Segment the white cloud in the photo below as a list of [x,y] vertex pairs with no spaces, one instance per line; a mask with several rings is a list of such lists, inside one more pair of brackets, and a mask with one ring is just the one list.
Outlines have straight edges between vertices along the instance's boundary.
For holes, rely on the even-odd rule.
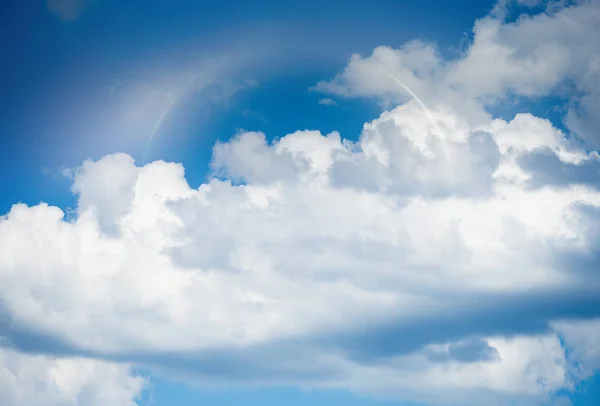
[[0,348],[0,398],[3,406],[136,406],[136,400],[147,385],[146,379],[133,373],[130,366],[77,358],[58,358],[23,354],[7,349]]
[[457,111],[463,119],[468,119],[475,124],[484,122],[489,119],[488,115],[477,101],[451,87],[446,84],[447,64],[432,44],[427,44],[420,41],[411,41],[398,49],[382,46],[376,48],[370,57],[364,58],[359,55],[353,55],[345,69],[335,78],[331,82],[323,81],[317,84],[315,89],[325,93],[349,97],[375,97],[382,100],[382,104],[387,108],[397,102],[406,102],[411,97],[404,87],[395,82],[391,75],[396,78],[406,87],[419,97],[427,109],[438,110],[450,110]]
[[336,101],[334,99],[330,98],[323,98],[319,100],[319,104],[321,105],[330,106],[336,106],[338,105]]
[[[183,166],[159,161],[138,168],[128,155],[118,154],[87,162],[74,173],[74,191],[79,195],[78,218],[66,222],[60,209],[42,204],[32,207],[17,204],[0,223],[0,298],[15,328],[56,338],[76,349],[140,360],[164,368],[176,361],[159,360],[151,354],[184,354],[192,374],[194,356],[203,379],[218,379],[205,371],[206,354],[220,354],[230,361],[279,372],[281,380],[319,386],[334,386],[432,401],[467,399],[467,395],[486,392],[492,397],[544,396],[570,385],[565,369],[566,357],[552,336],[508,339],[501,334],[520,329],[509,322],[496,333],[479,327],[472,298],[483,300],[483,314],[510,315],[510,301],[532,298],[528,323],[537,325],[565,316],[560,307],[536,314],[546,295],[584,294],[600,282],[598,277],[564,264],[566,260],[578,261],[597,251],[597,232],[588,226],[600,204],[600,191],[576,183],[560,188],[551,184],[533,189],[527,186],[528,172],[519,167],[519,160],[540,145],[555,149],[559,164],[576,155],[583,163],[592,159],[585,153],[562,144],[564,136],[545,121],[526,114],[510,122],[490,121],[484,130],[471,128],[452,111],[433,112],[437,127],[431,123],[416,104],[408,102],[366,125],[360,141],[354,145],[334,133],[324,136],[315,131],[297,131],[269,145],[261,133],[242,133],[230,141],[215,145],[213,168],[218,175],[243,182],[238,186],[216,178],[194,190],[185,183]],[[479,335],[501,357],[439,362],[426,357],[433,345],[464,339]],[[387,357],[392,364],[380,364],[370,352],[380,350],[354,336],[357,329],[370,329],[383,338],[390,321],[405,331],[415,332]],[[306,353],[290,367],[286,360],[256,355],[262,349],[292,341]],[[416,332],[458,315],[473,322],[455,330],[452,337],[420,335]],[[433,379],[440,388],[452,388],[453,397],[436,398],[427,395]],[[521,173],[521,177],[498,176],[509,169]],[[356,338],[363,356],[354,356]],[[539,346],[550,346],[547,352],[531,352]],[[462,386],[455,383],[456,376],[466,377]],[[410,386],[397,383],[409,375]],[[334,344],[318,344],[330,336]],[[578,208],[587,204],[591,214]]]
[[[598,157],[541,118],[522,113],[509,121],[493,119],[484,106],[512,93],[523,96],[547,95],[569,82],[584,94],[580,110],[573,110],[569,120],[581,120],[587,97],[595,97],[593,61],[585,65],[597,45],[587,35],[595,32],[596,3],[588,3],[508,24],[492,17],[476,23],[475,40],[462,58],[446,62],[432,45],[413,41],[396,50],[380,46],[367,59],[356,56],[335,80],[317,85],[320,90],[347,96],[378,97],[383,103],[404,102],[366,125],[356,144],[335,132],[299,131],[272,142],[259,132],[241,132],[232,139],[214,146],[212,164],[213,178],[194,190],[186,183],[183,165],[159,161],[139,167],[129,155],[117,154],[86,162],[73,173],[73,192],[78,195],[77,217],[65,220],[62,210],[43,204],[30,207],[18,203],[0,221],[0,303],[11,328],[0,332],[18,348],[20,332],[34,335],[91,356],[123,359],[212,383],[300,384],[312,387],[338,387],[386,396],[444,404],[538,404],[551,400],[556,392],[569,389],[600,367],[596,342],[598,320],[577,320],[577,309],[597,308],[600,279],[597,269],[600,235],[600,191],[590,177],[600,169]],[[403,86],[410,88],[420,99],[408,101]],[[399,87],[388,73],[401,80]]]
[[600,368],[600,343],[598,339],[600,336],[600,320],[588,322],[576,321],[564,321],[554,322],[554,327],[562,337],[566,343],[575,353],[574,357],[578,360],[578,372],[584,376],[590,376]]
[[522,16],[509,24],[500,18],[486,17],[477,21],[474,27],[474,39],[460,58],[448,60],[441,57],[434,45],[420,42],[411,42],[398,49],[377,47],[369,57],[354,56],[346,67],[333,81],[319,83],[316,88],[327,93],[350,96],[377,97],[386,101],[409,97],[405,90],[391,81],[387,74],[393,74],[431,107],[450,105],[460,109],[462,115],[476,123],[485,118],[483,103],[496,103],[509,94],[526,97],[555,95],[572,97],[567,123],[570,129],[593,145],[598,146],[597,124],[600,120],[595,107],[600,96],[599,64],[600,46],[596,38],[600,37],[600,3],[595,0],[577,2],[569,7],[559,7],[557,2],[545,13],[532,16]]
[[410,102],[389,113],[385,113],[372,123],[365,125],[359,145],[362,153],[341,153],[332,168],[332,181],[338,185],[347,185],[360,183],[362,187],[394,192],[399,194],[435,196],[453,194],[484,194],[490,191],[493,175],[499,163],[500,155],[496,144],[489,133],[473,130],[455,114],[447,111],[436,112],[434,121],[415,102]]
[[492,15],[500,18],[504,18],[510,13],[513,6],[523,7],[531,9],[536,9],[534,8],[545,10],[545,12],[550,13],[557,11],[572,3],[576,3],[578,0],[573,1],[571,0],[498,0],[490,15]]
[[[434,363],[422,354],[390,360],[385,365],[371,368],[357,367],[354,384],[369,391],[379,391],[383,395],[398,392],[410,393],[413,400],[437,404],[482,404],[491,405],[518,404],[537,404],[550,400],[549,392],[570,388],[568,364],[564,351],[557,337],[550,334],[541,336],[508,338],[492,337],[487,339],[486,343],[495,350],[496,357],[489,361],[472,362],[468,363],[454,361]],[[448,345],[431,345],[428,350],[447,351]],[[420,388],[428,388],[427,392]]]

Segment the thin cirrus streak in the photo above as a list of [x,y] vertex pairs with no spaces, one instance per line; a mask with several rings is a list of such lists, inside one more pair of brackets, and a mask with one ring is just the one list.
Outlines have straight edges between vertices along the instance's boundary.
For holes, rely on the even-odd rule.
[[[423,111],[427,116],[429,120],[440,137],[444,134],[438,125],[435,119],[428,108],[422,100],[407,86],[392,74],[388,72],[388,75],[393,81],[404,89],[419,105]],[[447,155],[447,151],[443,143],[443,153]]]
[[153,130],[146,144],[142,160],[145,162],[148,153],[154,138],[163,121],[172,108],[178,100],[178,98],[174,98],[167,106],[159,118],[153,129]]

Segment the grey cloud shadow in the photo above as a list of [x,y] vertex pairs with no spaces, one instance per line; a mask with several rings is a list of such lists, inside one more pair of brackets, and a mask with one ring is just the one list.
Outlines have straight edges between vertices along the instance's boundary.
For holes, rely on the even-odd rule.
[[[128,362],[178,375],[217,383],[225,381],[243,384],[279,384],[339,378],[343,372],[334,365],[317,362],[321,353],[339,354],[352,361],[367,365],[384,364],[392,357],[410,354],[422,350],[425,345],[434,343],[453,342],[445,355],[424,353],[432,362],[471,362],[494,358],[496,353],[480,337],[493,335],[512,336],[520,334],[537,334],[547,332],[551,321],[563,318],[587,319],[600,316],[600,296],[595,286],[586,291],[564,293],[550,292],[543,294],[500,295],[457,299],[458,307],[432,316],[407,320],[393,320],[378,326],[363,326],[363,329],[334,335],[323,334],[291,340],[283,340],[242,348],[220,348],[199,352],[139,352],[133,351],[117,354],[108,354],[76,348],[59,339],[16,328],[4,316],[0,324],[0,336],[6,336],[11,343],[10,347],[23,352],[59,356],[81,356],[119,362]],[[466,342],[456,343],[467,338]]]
[[[513,336],[525,334],[532,335],[546,333],[550,330],[550,322],[561,319],[588,319],[600,317],[600,208],[580,204],[576,209],[580,213],[582,223],[589,225],[582,231],[589,241],[598,241],[598,245],[585,253],[564,248],[557,242],[550,241],[549,260],[570,274],[573,285],[550,290],[524,291],[520,293],[512,293],[447,297],[452,306],[435,314],[424,317],[415,308],[415,316],[407,319],[390,320],[381,325],[365,325],[352,331],[330,335],[323,333],[301,340],[278,343],[272,348],[320,348],[325,351],[338,352],[351,359],[367,364],[385,362],[388,358],[413,353],[432,343],[456,342],[467,339],[466,343],[451,344],[447,355],[436,359],[441,362],[451,360],[465,362],[487,359],[495,356],[495,351],[480,339],[484,336]],[[270,346],[263,349],[269,351]]]
[[528,186],[535,189],[546,186],[563,187],[578,184],[596,188],[600,188],[600,160],[596,159],[586,160],[578,164],[564,162],[551,150],[544,148],[535,150],[530,153],[519,158],[517,162],[519,166],[531,175]]
[[561,246],[561,241],[556,241],[551,244],[552,252],[553,256],[551,260],[563,269],[567,269],[576,270],[580,280],[586,283],[593,281],[597,281],[600,276],[600,207],[596,207],[579,201],[572,206],[573,211],[576,215],[577,227],[581,234],[579,238],[584,238],[590,245],[585,249],[574,247],[567,247]]
[[386,365],[392,358],[422,351],[427,344],[452,342],[447,353],[438,355],[424,350],[423,355],[431,361],[441,363],[453,361],[466,363],[494,359],[498,353],[481,338],[496,335],[509,337],[522,334],[535,335],[550,331],[549,323],[558,319],[587,319],[600,316],[600,298],[597,289],[591,289],[587,292],[571,292],[560,295],[554,292],[530,296],[525,293],[517,296],[502,295],[464,299],[458,308],[430,317],[405,321],[393,320],[378,326],[363,326],[363,329],[334,335],[320,334],[295,340],[283,340],[239,349],[223,348],[197,353],[145,353],[121,355],[115,358],[122,361],[136,362],[185,377],[197,378],[207,382],[245,384],[268,384],[272,385],[333,380],[343,377],[345,371],[327,362],[319,363],[321,353],[336,354],[348,360],[364,365]]
[[131,363],[141,366],[146,366],[152,369],[167,371],[171,375],[204,379],[206,382],[235,381],[245,383],[276,382],[287,383],[305,380],[332,378],[338,373],[334,368],[303,361],[315,359],[309,354],[315,354],[309,342],[301,340],[284,340],[242,348],[217,348],[205,351],[190,352],[184,351],[128,351],[120,353],[107,353],[77,347],[63,339],[35,331],[19,324],[12,319],[4,305],[0,302],[0,347],[31,355],[41,355],[53,357],[83,357],[121,363]]
[[474,337],[464,341],[449,344],[446,352],[439,352],[430,350],[425,352],[425,354],[430,361],[437,362],[445,362],[456,361],[466,363],[481,361],[486,361],[498,359],[498,353],[496,349],[492,347],[481,337]]
[[20,351],[21,352],[35,354],[49,354],[57,356],[68,356],[83,355],[83,351],[73,347],[72,345],[61,339],[36,332],[34,330],[22,327],[15,323],[4,305],[0,301],[0,348],[3,347]]
[[[387,323],[373,327],[366,327],[362,330],[326,338],[323,345],[338,349],[350,358],[362,363],[374,363],[385,362],[388,358],[412,353],[421,350],[424,345],[435,343],[456,342],[467,338],[498,335],[503,336],[513,336],[521,334],[539,334],[549,331],[549,323],[558,319],[587,319],[600,316],[600,290],[597,285],[587,291],[551,292],[537,294],[525,293],[518,295],[495,295],[456,299],[457,306],[435,315],[422,318],[415,317],[408,320],[391,320]],[[491,355],[485,351],[464,352],[459,348],[447,355],[457,361],[469,359],[476,360],[478,356],[484,359]]]
[[190,352],[182,351],[130,351],[119,353],[106,353],[79,348],[61,339],[27,329],[17,327],[9,320],[4,317],[0,321],[0,347],[30,355],[41,355],[51,357],[82,357],[120,363],[126,363],[145,368],[153,372],[164,373],[168,377],[212,384],[230,383],[246,385],[259,384],[289,384],[303,381],[312,382],[316,379],[322,380],[335,378],[341,372],[332,366],[314,364],[314,350],[307,342],[287,340],[244,348],[218,348],[207,351]]

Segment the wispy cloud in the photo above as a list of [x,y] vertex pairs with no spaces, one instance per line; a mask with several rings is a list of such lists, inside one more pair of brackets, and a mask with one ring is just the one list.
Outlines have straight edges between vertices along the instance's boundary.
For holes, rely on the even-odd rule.
[[338,106],[337,102],[331,98],[323,98],[319,100],[319,104],[321,105],[332,106]]
[[78,19],[85,10],[94,0],[46,0],[47,5],[49,10],[60,19],[64,21],[69,21]]

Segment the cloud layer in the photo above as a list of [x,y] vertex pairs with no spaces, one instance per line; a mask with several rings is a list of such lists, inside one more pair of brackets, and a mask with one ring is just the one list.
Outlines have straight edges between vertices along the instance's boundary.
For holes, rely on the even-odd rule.
[[[571,390],[600,367],[600,351],[594,338],[600,336],[600,275],[598,271],[600,225],[599,154],[591,151],[599,134],[585,130],[596,118],[590,101],[597,97],[594,35],[600,14],[597,1],[583,3],[510,23],[491,16],[476,23],[473,43],[459,60],[445,60],[432,45],[412,41],[399,49],[377,48],[369,58],[355,56],[337,77],[316,87],[322,91],[348,97],[377,97],[381,102],[402,101],[365,126],[357,143],[338,135],[301,130],[271,142],[260,132],[242,132],[214,147],[210,179],[195,190],[186,183],[183,165],[158,161],[138,167],[129,155],[117,154],[86,162],[73,173],[73,192],[79,197],[76,212],[66,214],[56,206],[16,204],[0,221],[0,334],[13,349],[0,351],[0,359],[19,361],[0,370],[0,387],[15,406],[37,403],[23,395],[31,382],[42,381],[57,405],[131,404],[143,388],[143,380],[118,361],[142,365],[207,384],[293,384],[321,388],[338,388],[437,404],[541,404],[555,401],[557,392]],[[492,117],[487,108],[511,95],[534,98],[567,91],[577,90],[567,113],[567,134],[533,114],[518,114],[509,121]],[[78,385],[66,387],[56,380],[57,370],[76,374]],[[47,356],[27,355],[19,351],[46,352]],[[418,97],[406,98],[406,87]],[[113,398],[94,398],[101,392]]]
[[[230,141],[215,146],[213,168],[218,177],[194,190],[186,184],[182,165],[157,161],[139,168],[128,155],[118,154],[85,163],[74,175],[73,191],[79,196],[77,216],[66,222],[62,210],[42,204],[32,207],[16,204],[0,224],[0,296],[14,331],[27,331],[57,340],[75,351],[149,363],[168,368],[196,355],[197,363],[186,363],[187,372],[217,381],[231,371],[243,383],[253,368],[265,369],[265,376],[291,383],[319,378],[319,386],[336,386],[434,401],[423,392],[434,382],[462,399],[478,391],[503,395],[546,395],[569,386],[580,374],[571,368],[554,323],[575,317],[578,309],[590,308],[597,317],[599,276],[591,265],[598,252],[597,223],[600,191],[575,177],[557,186],[536,175],[548,165],[527,172],[519,163],[536,155],[535,140],[525,140],[531,128],[553,158],[551,172],[563,165],[596,165],[597,157],[563,144],[563,135],[546,121],[526,114],[508,123],[497,119],[485,129],[471,129],[454,114],[434,112],[437,127],[424,118],[419,106],[409,101],[367,125],[358,144],[343,141],[337,133],[295,132],[269,145],[261,133],[242,133]],[[574,349],[592,369],[597,361],[584,332],[590,327],[585,323],[575,332]],[[303,356],[280,359],[292,347]],[[202,376],[210,365],[227,369]],[[263,352],[279,349],[279,356],[265,357]],[[524,316],[511,316],[519,307]],[[169,360],[158,355],[176,354]]]

